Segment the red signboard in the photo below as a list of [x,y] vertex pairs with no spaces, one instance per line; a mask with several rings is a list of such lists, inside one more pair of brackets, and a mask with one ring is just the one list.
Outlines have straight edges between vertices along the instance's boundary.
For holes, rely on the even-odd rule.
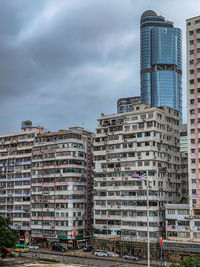
[[163,244],[163,240],[161,236],[160,238],[160,246],[164,245]]
[[73,236],[76,237],[76,230],[73,230]]

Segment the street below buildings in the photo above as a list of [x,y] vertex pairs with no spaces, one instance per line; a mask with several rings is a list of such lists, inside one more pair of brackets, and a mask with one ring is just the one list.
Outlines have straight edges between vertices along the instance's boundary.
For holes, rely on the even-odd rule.
[[[3,266],[12,266],[12,267],[16,266],[37,267],[49,266],[58,267],[77,267],[86,266],[90,267],[94,266],[105,267],[128,267],[132,266],[137,267],[147,266],[146,260],[142,260],[136,261],[138,262],[123,259],[119,257],[115,258],[116,257],[100,257],[92,255],[92,253],[85,253],[80,250],[73,251],[69,251],[65,253],[61,253],[53,252],[48,249],[40,249],[40,251],[31,251],[24,253],[22,258],[18,257],[8,260],[10,259],[6,259]],[[47,262],[43,262],[38,260],[40,259],[49,259],[49,260],[53,259],[58,261],[60,263],[52,262]],[[161,266],[160,261],[151,261],[151,267],[157,266]],[[163,266],[170,266],[168,265],[163,263]],[[20,263],[18,262],[15,263],[15,261],[21,261]],[[7,260],[8,265],[5,264]]]

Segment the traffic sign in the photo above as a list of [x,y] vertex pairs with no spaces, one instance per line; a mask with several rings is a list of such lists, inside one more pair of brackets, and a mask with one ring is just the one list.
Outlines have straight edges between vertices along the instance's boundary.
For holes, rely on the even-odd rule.
[[73,236],[76,237],[76,230],[73,230]]

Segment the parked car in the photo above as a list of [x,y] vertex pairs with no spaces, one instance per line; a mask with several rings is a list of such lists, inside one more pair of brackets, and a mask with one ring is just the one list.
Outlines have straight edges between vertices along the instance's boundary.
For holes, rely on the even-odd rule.
[[52,250],[50,251],[64,252],[66,252],[68,250],[59,243],[53,243],[50,249]]
[[14,250],[15,252],[19,252],[24,253],[28,252],[29,250],[28,246],[23,244],[16,244]]
[[28,245],[28,248],[32,250],[38,250],[39,248],[39,246],[35,245]]
[[123,255],[122,258],[129,260],[137,261],[140,259],[132,255]]
[[94,250],[92,249],[94,249],[92,245],[88,245],[88,246],[83,247],[83,252],[89,252]]
[[119,254],[112,252],[108,252],[108,256],[113,257],[119,257]]
[[109,255],[107,251],[100,250],[96,250],[94,253],[95,256],[108,256]]

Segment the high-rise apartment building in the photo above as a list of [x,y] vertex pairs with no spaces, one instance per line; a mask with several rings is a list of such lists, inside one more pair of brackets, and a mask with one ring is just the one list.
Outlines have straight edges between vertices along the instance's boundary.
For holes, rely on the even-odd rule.
[[74,237],[73,238],[74,229],[76,232],[76,237],[77,241],[91,235],[92,227],[92,217],[93,213],[92,200],[92,157],[91,150],[92,134],[79,127],[73,127],[68,130],[62,130],[58,132],[49,132],[41,134],[36,137],[32,153],[31,197],[31,237],[34,242],[49,243],[55,240],[59,240],[67,243],[72,246]]
[[29,242],[30,240],[31,227],[30,222],[30,198],[31,176],[31,162],[32,150],[34,143],[36,135],[42,131],[41,127],[33,127],[31,121],[22,122],[22,128],[21,133],[5,135],[0,136],[0,215],[9,218],[11,221],[11,227],[19,231],[19,237],[20,241],[25,242]]
[[158,16],[153,10],[148,10],[143,13],[141,17],[140,28],[141,33],[140,46],[140,60],[141,68],[140,66],[141,76],[141,96],[142,102],[154,106],[168,106],[180,111],[180,116],[182,119],[182,42],[182,34],[180,29],[173,26],[173,22],[168,21],[167,22],[163,16]]
[[[200,16],[186,20],[186,24],[187,52],[187,98],[188,120],[188,164],[189,186],[189,192],[190,204],[191,212],[193,208],[193,215],[199,215],[199,219],[200,217],[200,176],[199,172],[200,152],[200,144],[199,140],[200,128],[200,99],[199,95],[200,91]],[[200,232],[199,237],[200,239]]]
[[99,119],[94,140],[94,234],[96,245],[110,250],[115,248],[116,252],[121,253],[130,253],[134,255],[142,254],[142,257],[146,257],[147,227],[147,193],[146,182],[140,178],[136,178],[133,174],[137,174],[141,176],[146,173],[150,182],[149,201],[149,219],[151,250],[151,257],[158,257],[158,241],[165,229],[164,207],[166,203],[171,203],[180,201],[181,197],[180,192],[180,173],[179,130],[179,112],[169,107],[151,107],[145,104],[139,104],[134,106],[134,110],[130,112],[113,115],[104,115]]
[[187,198],[189,201],[189,205],[166,205],[166,236],[167,237],[166,244],[164,242],[164,248],[166,251],[165,255],[177,255],[180,260],[183,256],[194,255],[200,252],[200,248],[199,244],[200,240],[200,177],[199,173],[200,155],[200,144],[199,140],[200,132],[200,16],[199,16],[186,20],[186,38],[187,52],[186,50],[187,58],[187,113],[188,117],[187,126],[187,131],[182,128],[181,135],[181,147],[184,154],[186,145],[188,142],[188,191]]
[[31,121],[24,121],[22,125],[21,133],[5,135],[0,136],[0,215],[11,219],[11,228],[18,230],[20,242],[34,242],[42,244],[49,244],[51,241],[58,240],[68,243],[69,247],[73,245],[73,233],[76,229],[76,237],[77,243],[92,235],[93,225],[93,201],[92,197],[93,189],[92,162],[92,133],[87,131],[81,127],[72,127],[67,130],[62,130],[58,132],[44,132],[41,127],[33,127]]

